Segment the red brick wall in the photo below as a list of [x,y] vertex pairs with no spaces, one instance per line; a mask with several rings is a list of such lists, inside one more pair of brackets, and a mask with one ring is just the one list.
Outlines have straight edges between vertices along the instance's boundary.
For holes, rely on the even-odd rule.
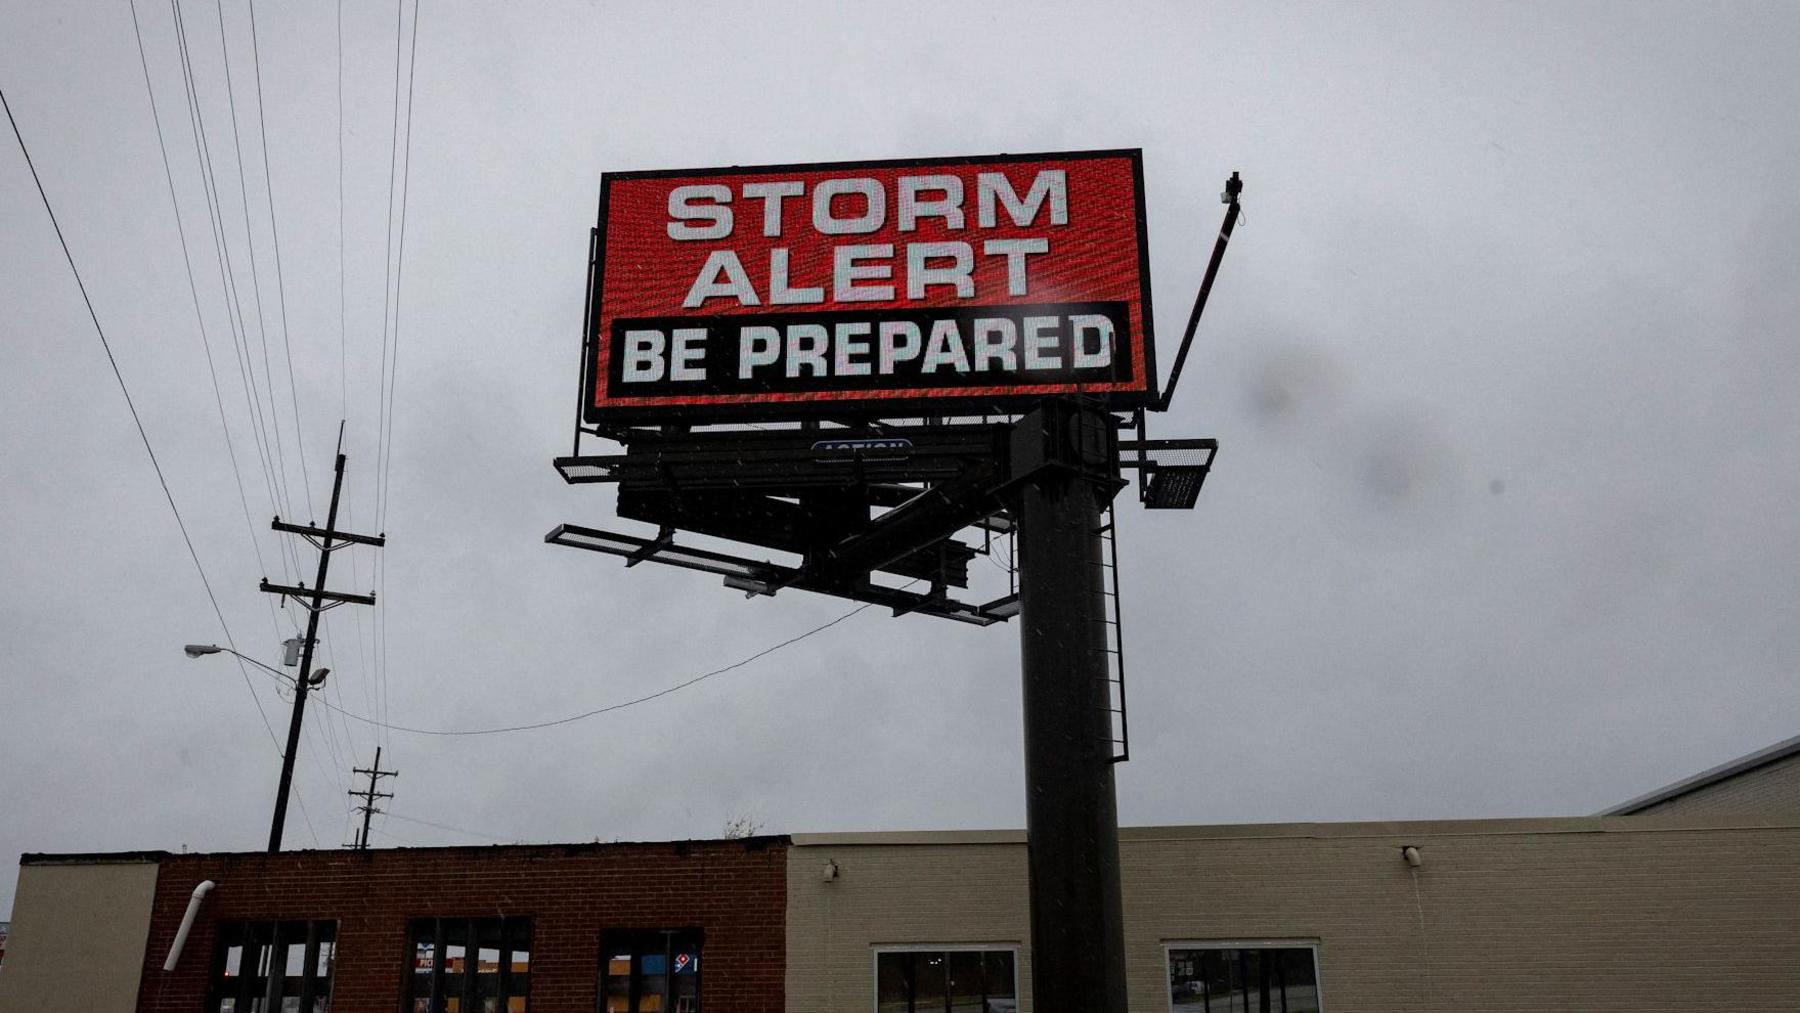
[[[332,993],[333,1013],[398,1013],[409,964],[407,929],[409,918],[527,915],[534,919],[531,1009],[536,1013],[593,1013],[596,1007],[601,932],[613,928],[702,928],[702,1008],[707,1013],[781,1013],[784,1003],[785,840],[764,838],[746,841],[307,852],[167,856],[160,869],[138,1008],[145,1013],[198,1013],[203,1005],[217,922],[224,920],[337,919],[340,924]],[[218,885],[206,899],[175,972],[160,969],[195,885],[210,878]]]

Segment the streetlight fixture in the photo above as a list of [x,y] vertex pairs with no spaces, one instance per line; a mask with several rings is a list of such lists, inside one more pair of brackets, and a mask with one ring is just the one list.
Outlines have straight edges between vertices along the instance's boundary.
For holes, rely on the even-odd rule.
[[[296,681],[295,677],[291,676],[257,659],[230,648],[217,645],[188,644],[184,646],[184,652],[190,659],[218,653],[228,653],[263,669],[290,683]],[[329,673],[329,668],[322,667],[314,670],[307,679],[308,685],[315,687],[321,685]]]
[[[183,649],[187,657],[196,658],[219,653],[227,653],[267,671],[303,692],[306,687],[317,687],[323,684],[330,670],[324,667],[317,668],[308,675],[304,672],[297,676],[290,676],[276,668],[231,648],[218,645],[196,644],[186,644]],[[277,802],[277,820],[279,825],[291,770],[298,744],[291,735],[289,749],[282,754],[284,771],[280,798]]]

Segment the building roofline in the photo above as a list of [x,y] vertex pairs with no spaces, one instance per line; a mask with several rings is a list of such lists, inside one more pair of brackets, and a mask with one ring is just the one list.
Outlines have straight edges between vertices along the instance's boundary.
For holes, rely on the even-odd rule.
[[[1274,839],[1303,840],[1412,839],[1422,843],[1433,838],[1644,832],[1698,832],[1753,829],[1800,830],[1800,816],[1785,814],[1728,815],[1714,814],[1682,814],[1646,817],[1626,822],[1594,816],[1388,821],[1190,825],[1120,827],[1119,836],[1122,844],[1185,840]],[[1016,846],[1026,843],[1026,831],[1018,829],[845,832],[791,835],[794,848],[819,847],[985,845]]]
[[135,851],[104,853],[22,853],[18,862],[22,866],[49,865],[137,864],[156,864],[168,857],[170,853],[158,850]]
[[1795,736],[1606,809],[1595,815],[1606,817],[1632,815],[1650,807],[1725,780],[1800,754],[1800,736]]
[[787,835],[755,835],[747,837],[642,841],[610,841],[383,847],[361,852],[348,849],[291,849],[272,854],[264,851],[183,852],[178,854],[160,850],[105,853],[25,853],[20,856],[20,865],[79,865],[157,863],[170,859],[273,859],[301,855],[329,855],[353,857],[359,854],[378,854],[432,852],[483,852],[524,851],[573,855],[629,848],[672,848],[679,852],[690,847],[711,847],[739,845],[750,851],[766,850],[791,844]]
[[[1121,827],[1121,842],[1145,842],[1210,839],[1336,839],[1464,837],[1633,832],[1680,832],[1757,829],[1784,830],[1800,829],[1800,816],[1788,814],[1678,814],[1643,816],[1625,823],[1609,818],[1732,775],[1800,754],[1800,737],[1776,745],[1608,811],[1591,816],[1424,820],[1173,825]],[[729,838],[645,841],[578,842],[378,848],[362,853],[371,856],[416,852],[464,853],[530,852],[574,855],[628,848],[685,848],[741,845],[751,851],[779,848],[934,845],[1021,845],[1028,839],[1024,829],[969,829],[807,833]],[[157,850],[104,853],[23,853],[20,866],[158,864],[168,859],[266,859],[307,855],[357,856],[358,852],[339,849],[299,849],[271,855],[265,852],[191,852],[178,854]]]

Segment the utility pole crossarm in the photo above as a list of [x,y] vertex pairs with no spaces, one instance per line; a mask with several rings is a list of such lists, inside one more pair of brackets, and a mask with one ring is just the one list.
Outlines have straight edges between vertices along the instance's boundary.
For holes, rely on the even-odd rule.
[[277,585],[264,578],[258,587],[261,591],[298,599],[301,604],[316,607],[308,604],[307,599],[315,599],[317,605],[321,605],[325,602],[373,605],[377,602],[374,593],[365,595],[347,592],[338,592],[319,589],[311,589],[301,586]]
[[282,521],[278,515],[273,521],[271,526],[274,531],[297,534],[311,538],[323,539],[328,537],[337,542],[367,545],[382,548],[385,544],[385,535],[367,535],[323,529],[314,526],[294,524]]
[[364,799],[363,804],[353,808],[363,814],[362,827],[354,842],[346,846],[356,850],[367,850],[371,816],[384,811],[375,806],[376,799],[390,799],[394,797],[392,793],[379,792],[375,790],[380,777],[397,777],[398,771],[381,770],[381,748],[377,747],[374,765],[370,768],[353,768],[354,773],[367,775],[370,782],[364,790],[347,792],[350,796]]

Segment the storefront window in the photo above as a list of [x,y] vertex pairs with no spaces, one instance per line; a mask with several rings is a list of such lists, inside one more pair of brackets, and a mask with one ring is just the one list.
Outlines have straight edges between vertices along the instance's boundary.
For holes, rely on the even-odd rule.
[[1210,946],[1202,944],[1177,944],[1168,949],[1171,1008],[1186,1013],[1322,1013],[1314,948],[1309,946]]
[[329,1013],[331,977],[335,954],[336,921],[295,921],[291,922],[220,922],[211,968],[207,1011],[216,1013]]
[[1017,1006],[1015,954],[1011,948],[964,948],[884,949],[876,953],[876,1013],[1015,1013]]
[[525,917],[474,919],[415,919],[411,924],[411,969],[408,1004],[409,1013],[528,1013],[531,982],[531,920]]
[[601,961],[601,1013],[700,1013],[701,979],[701,933],[697,930],[613,930],[603,934]]

